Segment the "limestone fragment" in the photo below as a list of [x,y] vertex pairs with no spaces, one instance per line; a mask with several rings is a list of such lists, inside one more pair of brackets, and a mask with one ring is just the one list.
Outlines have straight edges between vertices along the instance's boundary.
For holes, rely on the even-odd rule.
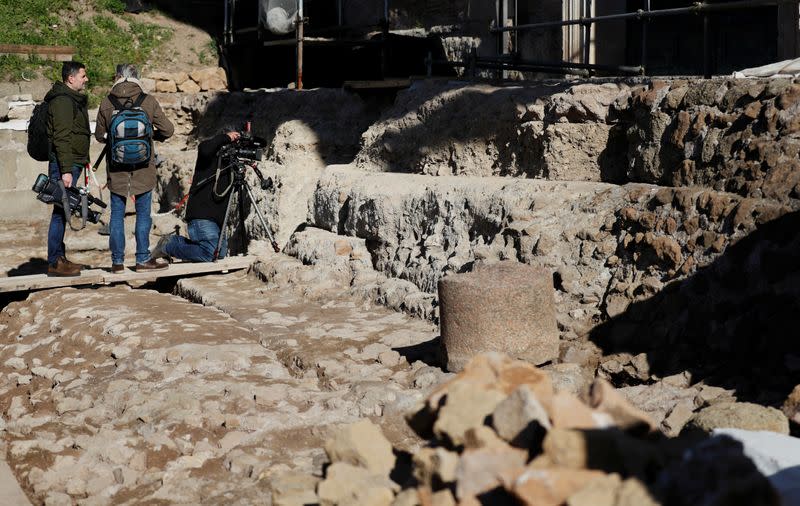
[[394,467],[396,458],[392,451],[392,447],[379,428],[366,418],[355,423],[347,425],[336,431],[331,439],[326,442],[325,450],[332,463],[343,462],[351,465],[364,467],[371,474],[387,476]]
[[762,406],[754,403],[736,402],[730,402],[711,405],[698,412],[689,423],[691,427],[707,432],[717,428],[734,428],[752,430],[763,430],[789,435],[789,430],[788,418],[782,412],[774,408]]

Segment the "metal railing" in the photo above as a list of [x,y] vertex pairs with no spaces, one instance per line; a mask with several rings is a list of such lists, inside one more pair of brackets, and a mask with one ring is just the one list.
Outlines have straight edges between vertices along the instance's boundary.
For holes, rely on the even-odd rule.
[[[799,4],[800,0],[742,0],[725,3],[694,2],[692,6],[654,10],[650,10],[650,0],[645,0],[645,9],[624,13],[564,20],[498,27],[491,29],[491,33],[515,32],[529,30],[540,30],[549,28],[579,25],[583,27],[584,33],[584,53],[582,66],[591,65],[589,61],[589,47],[591,43],[591,27],[594,23],[611,21],[628,20],[637,20],[643,22],[642,31],[642,51],[640,65],[641,72],[645,74],[647,62],[646,53],[647,31],[647,20],[654,18],[692,14],[703,15],[703,71],[706,78],[711,78],[709,27],[709,13],[776,6],[784,4]],[[540,62],[558,69],[560,65],[577,65],[574,63],[562,62]]]

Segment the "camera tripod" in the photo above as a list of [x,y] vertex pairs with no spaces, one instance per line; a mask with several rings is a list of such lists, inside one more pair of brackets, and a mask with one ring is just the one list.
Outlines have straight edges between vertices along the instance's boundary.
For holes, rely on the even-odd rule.
[[247,164],[235,157],[232,162],[226,169],[231,171],[233,179],[229,188],[225,213],[218,240],[213,256],[213,262],[218,259],[222,244],[227,235],[227,227],[235,194],[238,196],[239,206],[240,231],[244,253],[247,253],[247,243],[245,233],[245,216],[244,212],[246,199],[249,198],[275,252],[279,253],[280,249],[272,234],[265,218],[257,205],[250,186],[244,178],[247,166],[253,169],[259,179],[261,188],[266,190],[270,188],[272,184],[271,179],[265,179],[260,170],[253,164]]

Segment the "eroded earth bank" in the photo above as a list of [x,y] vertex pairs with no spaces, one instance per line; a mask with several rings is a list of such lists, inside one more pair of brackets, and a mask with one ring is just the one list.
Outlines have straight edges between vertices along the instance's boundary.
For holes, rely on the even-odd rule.
[[[800,422],[800,350],[796,331],[800,312],[800,85],[789,80],[717,80],[699,81],[607,81],[500,87],[452,82],[417,82],[391,102],[338,90],[231,93],[156,93],[181,134],[163,146],[156,212],[167,213],[189,187],[196,140],[248,119],[271,146],[261,168],[273,184],[263,191],[249,172],[259,206],[265,211],[283,252],[269,253],[259,221],[250,208],[244,230],[258,259],[247,272],[191,278],[136,289],[123,286],[40,291],[6,305],[0,314],[0,412],[5,458],[31,502],[49,504],[223,503],[228,504],[571,504],[729,504],[732,497],[748,497],[748,504],[788,504],[793,493],[743,456],[742,443],[706,438],[713,429],[729,428],[797,435]],[[538,365],[485,355],[457,376],[445,371],[439,335],[438,281],[506,261],[528,264],[552,272],[559,351]],[[43,226],[7,221],[5,272],[26,274],[35,268]],[[105,265],[104,240],[91,230],[70,238],[67,247],[81,262]],[[153,239],[180,224],[173,213],[157,216]],[[474,309],[498,308],[495,300]]]

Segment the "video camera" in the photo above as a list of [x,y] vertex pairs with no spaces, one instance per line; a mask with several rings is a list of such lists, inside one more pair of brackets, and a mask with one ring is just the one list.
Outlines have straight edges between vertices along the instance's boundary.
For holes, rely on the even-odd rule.
[[224,157],[250,160],[255,161],[260,161],[263,157],[267,143],[264,138],[253,136],[249,129],[240,132],[240,137],[234,142],[223,147],[220,152],[220,156]]
[[[104,209],[107,207],[106,203],[89,194],[85,188],[72,187],[66,187],[66,192],[71,215],[81,217],[84,213],[84,201],[86,210],[86,220],[92,223],[98,223],[101,215],[100,211],[93,210],[88,208],[89,205],[96,205]],[[63,207],[63,195],[60,185],[53,181],[46,175],[40,174],[33,185],[32,190],[37,193],[36,198],[45,203]]]

